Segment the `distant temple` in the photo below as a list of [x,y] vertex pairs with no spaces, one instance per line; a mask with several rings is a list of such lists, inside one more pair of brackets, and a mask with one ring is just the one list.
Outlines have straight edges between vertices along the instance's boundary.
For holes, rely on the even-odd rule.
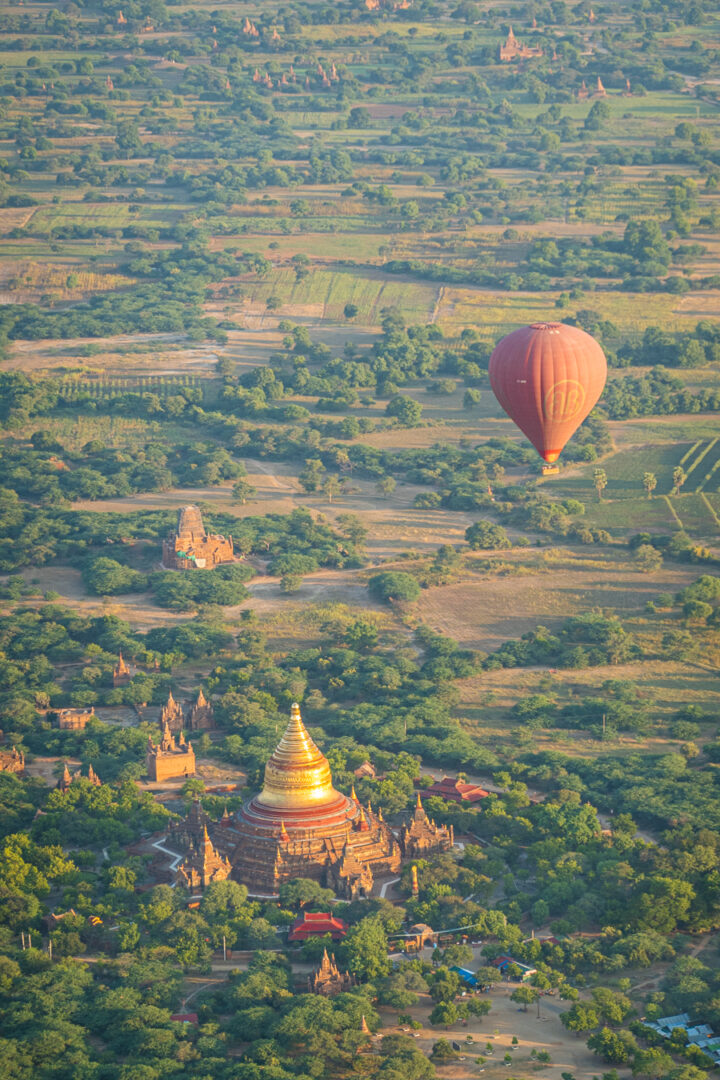
[[188,777],[195,774],[195,757],[191,742],[186,743],[184,737],[181,733],[177,742],[166,723],[159,745],[154,744],[151,736],[148,740],[148,748],[146,758],[147,772],[150,780],[159,781],[183,776]]
[[334,955],[330,956],[325,948],[320,966],[308,979],[308,991],[326,997],[331,997],[350,989],[355,983],[354,977],[347,971],[341,972],[336,963]]
[[[607,98],[607,91],[598,75],[595,90],[591,93],[587,86],[585,81],[583,81],[580,88],[576,91],[578,100],[586,100],[590,98],[597,99]],[[629,92],[629,82],[625,81]]]
[[[63,792],[67,791],[73,783],[83,779],[80,768],[71,774],[68,767],[67,763],[65,763],[62,776],[56,787]],[[89,763],[87,779],[93,786],[101,786],[101,780],[93,768],[92,764]]]
[[543,50],[540,48],[525,46],[518,41],[515,36],[511,26],[505,44],[499,47],[499,58],[501,62],[510,62],[514,60],[524,59],[543,56]]
[[56,710],[54,714],[58,727],[62,730],[84,730],[90,720],[95,718],[94,706],[90,709],[77,709],[71,708]]
[[213,707],[205,697],[201,688],[200,690],[197,699],[190,712],[189,719],[189,728],[193,731],[204,731],[213,729],[215,725]]
[[[403,852],[410,857],[444,851],[452,846],[453,830],[431,822],[420,805],[409,825],[404,828],[400,845],[381,814],[361,805],[353,790],[348,797],[334,789],[329,764],[310,737],[302,721],[299,706],[293,704],[289,725],[265,769],[264,788],[232,816],[225,812],[220,822],[212,822],[196,801],[184,821],[172,826],[169,835],[191,858],[206,830],[218,854],[228,858],[233,879],[248,886],[253,895],[276,896],[282,883],[300,877],[316,880],[348,900],[370,895],[377,875],[398,873]],[[151,755],[158,751],[152,744],[148,752],[148,772],[152,778]],[[163,743],[173,742],[169,729]],[[304,932],[309,932],[309,923],[303,923]]]
[[11,750],[4,750],[0,749],[0,772],[9,772],[18,774],[23,772],[25,767],[25,758],[23,753],[13,746]]
[[219,564],[233,561],[234,557],[232,539],[219,534],[209,534],[205,531],[200,510],[197,506],[189,505],[179,510],[177,532],[169,535],[163,543],[163,565],[169,569],[212,568]]
[[179,734],[184,729],[184,715],[182,707],[175,700],[171,692],[169,692],[167,703],[162,708],[159,722],[161,731],[167,726],[172,733]]
[[209,837],[207,826],[203,825],[201,838],[193,843],[189,851],[178,868],[176,875],[176,883],[181,886],[192,890],[203,889],[213,882],[227,880],[231,871],[230,863],[226,856],[222,855],[217,851]]
[[403,826],[400,836],[400,844],[403,856],[407,858],[421,857],[432,852],[451,850],[454,842],[453,826],[436,825],[428,816],[422,805],[420,794],[418,794],[416,807],[411,822]]
[[121,651],[118,656],[118,662],[113,670],[113,687],[115,688],[126,685],[132,680],[132,674],[130,668],[123,657]]

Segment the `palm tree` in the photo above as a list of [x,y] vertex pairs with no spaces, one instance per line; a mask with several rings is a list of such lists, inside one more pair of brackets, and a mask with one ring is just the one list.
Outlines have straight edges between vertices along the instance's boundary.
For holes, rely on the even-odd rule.
[[677,465],[673,470],[672,478],[673,484],[672,494],[678,495],[681,488],[687,479],[687,475],[681,465]]
[[645,472],[643,476],[643,485],[647,493],[648,498],[652,498],[652,491],[657,487],[657,478],[655,474],[651,472]]
[[605,471],[601,469],[595,469],[593,475],[593,481],[597,494],[598,500],[602,500],[603,496],[603,492],[607,485],[608,481],[607,475]]

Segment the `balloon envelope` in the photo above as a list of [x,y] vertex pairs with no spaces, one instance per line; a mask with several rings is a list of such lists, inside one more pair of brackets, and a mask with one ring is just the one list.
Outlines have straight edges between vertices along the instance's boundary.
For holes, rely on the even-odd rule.
[[489,366],[490,383],[497,399],[504,410],[529,439],[546,462],[555,462],[567,442],[590,412],[602,393],[607,375],[606,358],[599,344],[589,334],[577,327],[556,323],[537,323],[514,331],[500,341],[491,355]]

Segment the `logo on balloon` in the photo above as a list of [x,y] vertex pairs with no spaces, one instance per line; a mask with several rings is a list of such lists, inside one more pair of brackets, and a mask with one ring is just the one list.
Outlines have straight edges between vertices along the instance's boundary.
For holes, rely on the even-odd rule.
[[573,419],[582,411],[587,393],[581,383],[575,380],[561,380],[553,385],[545,395],[543,403],[543,414],[548,421],[565,422]]

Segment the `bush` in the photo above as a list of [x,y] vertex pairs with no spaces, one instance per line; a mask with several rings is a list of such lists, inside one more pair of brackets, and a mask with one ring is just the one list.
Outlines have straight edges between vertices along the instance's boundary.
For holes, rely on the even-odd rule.
[[84,583],[89,592],[95,595],[114,595],[124,593],[140,591],[147,588],[148,580],[145,575],[121,564],[115,560],[107,557],[99,557],[87,562],[83,569],[82,574]]
[[371,577],[368,583],[368,588],[372,596],[385,602],[410,601],[416,600],[420,594],[421,589],[417,581],[411,574],[400,571],[386,571]]
[[465,533],[465,538],[472,550],[483,550],[506,549],[512,546],[503,527],[488,521],[479,521],[473,525],[469,526]]

